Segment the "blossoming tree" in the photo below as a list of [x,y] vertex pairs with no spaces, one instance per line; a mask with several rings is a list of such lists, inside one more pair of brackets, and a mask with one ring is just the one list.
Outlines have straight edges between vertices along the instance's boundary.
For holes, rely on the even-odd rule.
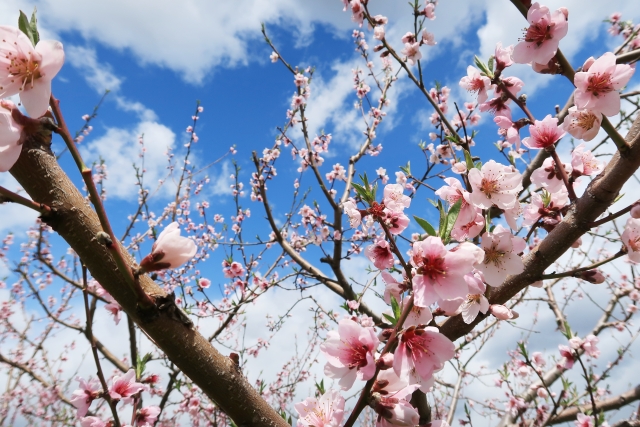
[[[609,20],[612,34],[624,37],[619,49],[591,58],[577,68],[562,55],[562,39],[570,32],[569,11],[520,0],[511,0],[529,24],[520,40],[503,40],[486,61],[477,57],[459,82],[476,99],[453,111],[448,87],[427,88],[421,53],[437,42],[427,27],[436,16],[436,1],[413,2],[414,28],[397,41],[387,39],[388,17],[375,14],[375,1],[342,0],[358,29],[352,34],[366,69],[353,72],[354,93],[364,132],[359,147],[342,164],[325,165],[333,136],[310,133],[313,69],[292,66],[262,29],[273,60],[292,76],[294,93],[275,142],[252,156],[249,195],[269,231],[252,242],[241,233],[252,212],[239,204],[244,192],[238,169],[232,189],[237,213],[227,222],[198,196],[209,180],[199,178],[189,160],[190,148],[180,161],[169,159],[176,195],[158,215],[149,210],[152,196],[138,171],[139,198],[128,227],[117,236],[103,203],[106,165],[88,166],[77,147],[83,135],[72,136],[64,120],[62,104],[51,92],[51,82],[64,64],[64,51],[60,42],[39,39],[36,19],[20,15],[19,28],[0,27],[0,98],[16,97],[0,101],[0,171],[13,175],[26,194],[0,187],[0,200],[37,211],[40,218],[21,247],[9,298],[0,309],[0,370],[6,385],[0,395],[0,425],[162,426],[177,425],[297,426],[446,426],[454,423],[544,426],[573,421],[579,426],[639,425],[640,415],[625,406],[640,400],[640,386],[636,375],[629,391],[612,391],[606,381],[628,356],[640,331],[632,322],[640,296],[637,264],[640,260],[640,200],[619,207],[620,192],[640,166],[640,122],[638,92],[627,90],[640,54],[640,30],[614,14]],[[308,350],[293,353],[272,383],[245,378],[245,361],[268,345],[269,336],[248,347],[242,340],[242,316],[251,316],[251,306],[265,295],[290,288],[313,303]],[[419,145],[425,160],[395,170],[396,182],[390,184],[386,169],[366,170],[361,161],[383,150],[373,142],[391,101],[390,90],[400,78],[407,80],[432,109],[430,143]],[[510,74],[517,66],[556,76],[553,84],[576,86],[563,107],[534,116],[522,91],[526,82]],[[116,354],[94,333],[93,318],[103,308],[128,325],[129,355]],[[492,346],[506,327],[521,327],[526,333],[509,344],[509,357],[498,370],[475,365],[474,359]],[[558,331],[542,331],[565,337],[557,350],[538,348],[531,336],[541,303],[550,308]],[[284,150],[289,150],[300,175],[314,182],[312,207],[296,182],[279,182],[276,167]],[[223,299],[210,298],[211,279],[203,277],[198,266],[213,259],[222,246]],[[494,159],[480,156],[478,146],[489,143],[473,129],[482,116],[494,121],[500,139]],[[51,148],[53,138],[61,138],[81,174],[84,188],[73,185]],[[74,367],[64,363],[72,351],[88,352],[95,366],[95,376],[71,379]],[[75,331],[87,339],[66,343],[57,357],[46,352],[56,329]],[[365,256],[373,267],[361,277],[348,277],[344,266],[356,256]],[[292,187],[291,209],[283,214],[275,210],[269,196]],[[599,341],[612,336],[620,344],[615,356],[602,367]],[[44,328],[20,321],[17,313],[35,309],[43,315]],[[325,308],[313,295],[322,292],[334,293],[341,303]],[[592,312],[577,326],[567,314],[571,309]],[[7,235],[0,253],[5,260],[12,256],[13,235]],[[189,132],[192,144],[198,141],[195,129],[202,107],[198,105]],[[201,325],[212,320],[218,327],[206,337]],[[84,306],[82,319],[69,312],[76,303]],[[431,205],[420,206],[418,194],[434,198]],[[45,295],[51,287],[61,290],[59,300]],[[582,300],[594,289],[603,300]],[[315,391],[300,386],[307,379],[315,381]],[[287,320],[286,316],[271,324],[274,332]],[[148,343],[154,350],[143,355],[140,348]],[[62,254],[60,236],[70,250]],[[375,72],[374,54],[383,67]],[[472,394],[478,383],[484,393]]]

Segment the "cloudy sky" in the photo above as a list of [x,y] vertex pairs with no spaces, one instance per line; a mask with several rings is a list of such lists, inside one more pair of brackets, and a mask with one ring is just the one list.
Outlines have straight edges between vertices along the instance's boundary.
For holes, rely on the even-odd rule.
[[[322,171],[327,172],[334,162],[345,164],[354,144],[361,142],[362,124],[353,108],[352,69],[365,66],[354,50],[351,33],[356,27],[338,0],[249,0],[227,1],[111,0],[98,2],[82,0],[0,1],[0,25],[15,25],[20,8],[28,14],[37,6],[41,37],[63,41],[67,62],[52,87],[72,130],[82,127],[81,115],[90,114],[106,90],[111,90],[93,123],[94,130],[81,144],[87,163],[104,159],[109,168],[107,209],[113,214],[115,228],[124,227],[126,215],[134,209],[137,192],[132,164],[138,161],[138,137],[144,133],[146,150],[146,183],[155,182],[166,174],[166,148],[182,153],[188,138],[186,132],[198,99],[205,108],[197,128],[200,139],[195,148],[195,165],[204,166],[226,153],[233,144],[239,152],[233,157],[244,171],[241,180],[248,185],[251,152],[271,145],[277,133],[276,126],[282,126],[294,87],[292,76],[280,65],[269,62],[270,50],[259,31],[263,22],[272,40],[290,64],[316,67],[308,111],[312,131],[333,133],[335,150]],[[437,47],[423,48],[425,79],[432,84],[436,80],[452,88],[452,98],[459,101],[471,100],[457,85],[475,54],[486,60],[499,40],[508,45],[516,43],[527,23],[508,0],[442,0],[436,10],[437,19],[426,24],[438,42]],[[420,154],[416,143],[428,139],[428,117],[432,112],[402,75],[391,93],[390,113],[376,140],[385,147],[381,155],[362,162],[369,174],[382,165],[391,177],[399,166]],[[569,33],[560,46],[575,68],[591,55],[599,56],[620,42],[607,34],[603,20],[614,11],[622,12],[623,18],[640,22],[640,9],[634,1],[614,0],[586,4],[585,0],[548,1],[550,9],[565,6],[569,9]],[[529,105],[537,118],[553,112],[555,104],[563,105],[572,88],[563,78],[537,75],[525,66],[513,68],[513,73],[525,81]],[[369,1],[371,13],[389,16],[387,38],[397,47],[403,34],[413,26],[406,0]],[[232,167],[228,160],[208,170],[213,182],[205,194],[226,218],[234,213],[228,185]],[[2,205],[0,231],[20,233],[35,217],[16,207]],[[497,136],[489,118],[484,117],[478,142],[480,153],[490,153]],[[296,165],[280,165],[278,185],[290,193]],[[257,332],[274,301],[265,299],[251,319]],[[280,336],[298,335],[304,340],[304,328],[294,325]],[[219,279],[219,258],[212,259],[210,269],[212,280]],[[276,195],[272,200],[276,208],[287,205],[288,197]],[[284,337],[281,345],[275,345],[270,357],[280,357],[286,341]],[[260,216],[263,210],[245,198],[244,205]],[[355,275],[365,267],[357,260],[348,267]],[[0,184],[11,187],[11,178],[0,175]],[[60,160],[72,170],[69,157]],[[260,232],[258,220],[250,231]],[[62,150],[59,140],[53,149]]]

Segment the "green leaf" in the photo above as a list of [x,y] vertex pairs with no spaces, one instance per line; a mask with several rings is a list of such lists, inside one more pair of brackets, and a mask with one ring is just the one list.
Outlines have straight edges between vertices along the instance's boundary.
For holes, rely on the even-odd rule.
[[488,68],[477,55],[474,55],[474,61],[477,67],[486,75],[490,75]]
[[440,215],[438,236],[442,237],[444,229],[446,218],[446,214],[442,203],[441,200],[438,200],[438,207],[437,205]]
[[39,31],[38,33],[37,26],[37,20],[36,16],[37,10],[35,6],[31,16],[30,25],[30,26],[33,37],[33,42],[35,46],[40,40]]
[[414,215],[412,216],[415,220],[426,232],[428,234],[431,236],[435,236],[437,235],[435,229],[430,225],[428,221],[425,220]]
[[480,170],[482,167],[482,163],[481,161],[477,161],[474,166],[476,168]]
[[393,317],[385,313],[383,313],[383,317],[384,317],[388,320],[391,325],[395,326],[396,324],[396,319]]
[[465,160],[467,168],[468,171],[474,168],[474,165],[473,160],[468,150],[463,150],[464,152]]
[[462,202],[462,198],[460,198],[454,205],[450,207],[449,211],[447,214],[445,225],[444,234],[441,234],[441,237],[445,245],[450,241],[450,235],[453,228],[457,219],[461,208]]
[[494,59],[495,59],[493,55],[489,58],[488,62],[488,66],[489,72],[490,70],[493,75],[494,65]]
[[28,17],[27,16],[24,12],[20,11],[20,14],[18,22],[18,26],[21,31],[28,37],[31,42],[34,47],[35,45],[34,38],[29,21]]
[[411,175],[410,168],[410,161],[408,161],[406,166],[401,166],[399,167],[401,171],[402,171],[407,175]]
[[320,394],[321,395],[325,394],[325,391],[324,380],[320,380],[322,381],[319,383],[315,383],[317,389]]
[[394,315],[394,320],[395,318],[396,322],[399,320],[401,314],[401,310],[400,306],[398,302],[392,294],[391,296],[391,304]]

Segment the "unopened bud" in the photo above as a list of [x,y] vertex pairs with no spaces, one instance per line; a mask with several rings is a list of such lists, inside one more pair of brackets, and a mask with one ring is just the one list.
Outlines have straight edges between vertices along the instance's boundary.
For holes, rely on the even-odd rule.
[[376,362],[376,367],[380,369],[381,370],[385,370],[390,368],[394,365],[393,364],[394,357],[392,353],[386,353],[380,357]]
[[393,329],[389,328],[390,329],[383,329],[378,335],[379,340],[383,342],[386,342],[390,337],[393,332]]
[[605,278],[601,271],[597,269],[593,269],[593,270],[584,271],[577,274],[577,277],[595,284],[599,284],[604,282]]
[[636,219],[640,218],[640,203],[636,203],[631,209],[630,214],[632,218],[636,218]]
[[506,306],[497,304],[492,304],[489,308],[490,313],[495,317],[500,320],[508,320],[517,318],[519,315],[508,308]]

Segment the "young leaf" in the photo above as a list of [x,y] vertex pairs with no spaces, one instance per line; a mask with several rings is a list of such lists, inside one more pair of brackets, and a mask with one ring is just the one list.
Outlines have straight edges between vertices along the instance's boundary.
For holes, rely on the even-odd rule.
[[28,17],[27,16],[24,12],[20,11],[20,14],[18,22],[18,26],[21,31],[28,37],[31,42],[34,47],[35,45],[34,38],[29,21]]
[[493,55],[489,57],[488,64],[488,68],[493,74],[494,66],[494,59],[495,59]]
[[401,171],[402,171],[407,175],[411,175],[410,168],[410,161],[408,161],[406,166],[401,166],[399,167]]
[[431,236],[436,236],[436,232],[434,228],[425,220],[414,215],[412,216],[415,220],[426,232],[428,234]]
[[34,46],[40,41],[40,38],[39,33],[37,27],[37,18],[36,16],[37,10],[35,6],[31,17],[30,23],[31,33],[32,33]]
[[444,231],[446,219],[446,214],[443,206],[441,200],[438,200],[438,207],[440,215],[438,236],[442,237]]
[[393,317],[385,313],[383,313],[383,317],[388,320],[391,325],[394,326],[396,325],[396,319]]
[[391,304],[394,315],[396,322],[399,320],[401,313],[401,309],[398,302],[392,294],[391,299]]
[[444,234],[441,234],[441,237],[445,245],[449,242],[451,232],[458,217],[461,208],[462,202],[462,198],[460,198],[454,205],[450,207],[449,211],[446,218]]
[[465,161],[466,162],[467,170],[470,170],[474,168],[474,165],[473,160],[468,150],[462,150],[464,151]]

